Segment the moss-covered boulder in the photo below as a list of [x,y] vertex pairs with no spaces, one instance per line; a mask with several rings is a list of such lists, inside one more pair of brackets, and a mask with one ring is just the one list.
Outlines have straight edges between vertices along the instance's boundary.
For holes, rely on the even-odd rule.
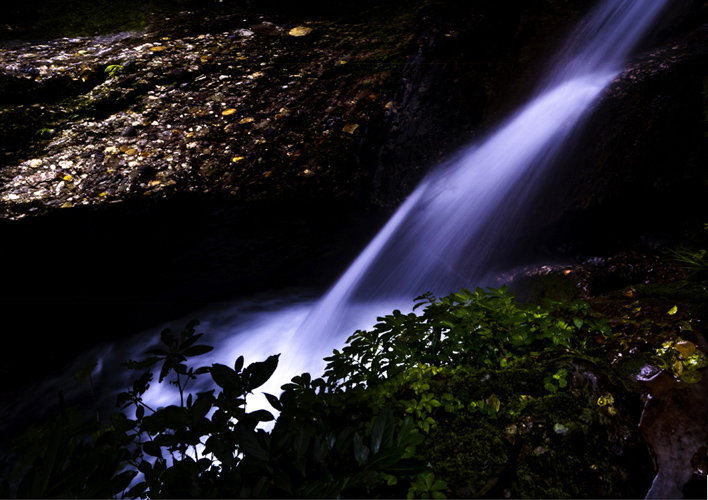
[[[651,484],[654,468],[650,452],[637,430],[642,405],[636,394],[614,379],[610,367],[599,361],[558,350],[538,357],[528,357],[504,368],[489,370],[459,369],[439,376],[430,387],[435,394],[453,393],[468,410],[438,415],[439,426],[426,443],[423,454],[431,463],[437,477],[445,477],[453,497],[576,498],[630,498],[643,496]],[[470,403],[484,401],[488,411],[480,411],[475,404],[469,412]]]

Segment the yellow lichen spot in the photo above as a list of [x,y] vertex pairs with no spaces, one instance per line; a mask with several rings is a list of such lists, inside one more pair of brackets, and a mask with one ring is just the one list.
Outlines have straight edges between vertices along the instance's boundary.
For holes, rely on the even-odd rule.
[[343,127],[343,132],[350,134],[354,134],[354,132],[358,129],[359,125],[357,124],[348,124]]
[[492,394],[485,402],[488,406],[492,407],[497,412],[499,411],[501,402],[500,401],[498,397],[494,394]]
[[676,305],[675,305],[666,313],[670,315],[675,315],[677,313],[678,309]]
[[74,205],[72,203],[67,201],[61,205],[61,208],[70,208]]
[[98,196],[102,198],[107,196],[107,193],[105,192],[101,192]]
[[247,117],[242,119],[238,122],[241,124],[252,123],[254,120],[255,119],[251,117]]
[[69,181],[72,180],[73,176],[68,174],[62,177],[64,178],[61,178],[65,181]]
[[154,187],[161,184],[162,183],[158,180],[152,180],[154,181],[150,181],[148,184],[149,187]]
[[608,406],[607,410],[610,416],[614,416],[618,413],[617,412],[616,408],[612,406]]
[[244,159],[244,157],[242,156],[236,156],[232,158],[232,162],[238,162]]
[[606,405],[610,406],[614,403],[614,399],[612,394],[607,394],[598,398],[597,404],[600,406],[606,406]]
[[149,49],[149,50],[153,52],[157,52],[166,50],[167,47],[163,46],[159,45],[161,46],[154,46]]
[[137,150],[133,148],[130,148],[125,151],[126,156],[127,155],[132,156],[136,154],[137,154]]
[[287,33],[291,36],[298,37],[305,36],[311,33],[314,30],[311,28],[302,26],[298,26],[293,28]]
[[692,342],[684,340],[680,340],[676,342],[674,347],[682,358],[687,358],[691,356],[696,350],[696,346]]
[[210,55],[203,55],[205,56],[200,56],[200,61],[205,63],[211,60],[212,58],[212,56]]
[[679,360],[676,361],[676,362],[672,364],[671,368],[675,375],[679,376],[683,373],[684,369],[683,363]]
[[264,177],[266,177],[266,178],[271,176],[272,172],[273,171],[268,171],[264,173]]
[[237,110],[233,108],[232,108],[222,111],[221,115],[228,116],[233,114],[236,113]]

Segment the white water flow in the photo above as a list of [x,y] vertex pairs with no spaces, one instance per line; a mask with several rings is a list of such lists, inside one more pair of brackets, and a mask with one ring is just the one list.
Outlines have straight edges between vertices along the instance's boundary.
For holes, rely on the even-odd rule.
[[528,208],[528,203],[551,168],[558,163],[565,144],[599,94],[619,73],[637,44],[655,22],[668,0],[603,0],[590,14],[565,45],[535,96],[485,140],[461,153],[456,161],[432,172],[410,196],[376,237],[339,280],[318,303],[300,328],[297,338],[302,345],[318,342],[335,333],[350,333],[365,320],[372,321],[378,314],[392,311],[392,307],[409,308],[414,297],[428,291],[438,294],[447,294],[465,286],[474,286],[483,281],[505,239],[513,234],[514,224]]
[[636,46],[646,34],[670,0],[602,0],[566,42],[534,97],[486,139],[459,154],[456,160],[433,171],[409,197],[375,238],[327,293],[317,302],[298,302],[288,306],[264,308],[260,313],[235,315],[235,310],[196,316],[203,320],[202,328],[219,347],[221,363],[231,364],[237,356],[244,355],[247,362],[261,360],[274,353],[282,353],[278,371],[265,390],[277,394],[282,383],[302,372],[321,373],[325,358],[357,329],[373,326],[377,316],[396,309],[410,309],[416,296],[427,291],[440,295],[481,284],[505,238],[513,233],[515,221],[527,210],[529,200],[549,170],[561,160],[563,148],[603,89],[619,74]]
[[[505,238],[511,233],[545,175],[561,160],[563,148],[603,89],[619,74],[637,44],[642,39],[670,0],[602,0],[564,45],[534,97],[485,140],[460,153],[456,160],[434,170],[419,186],[325,296],[316,302],[298,290],[223,306],[217,305],[193,315],[203,321],[198,330],[208,334],[204,340],[219,349],[198,359],[201,366],[216,362],[230,365],[242,354],[248,364],[281,352],[278,370],[260,391],[279,395],[281,385],[300,373],[322,374],[324,360],[357,329],[372,327],[378,316],[397,309],[410,310],[416,296],[427,291],[440,295],[483,283]],[[125,344],[108,347],[95,357],[101,361],[139,359],[147,346],[146,333]],[[153,407],[176,402],[174,389],[164,384],[154,384],[147,398]],[[249,407],[271,408],[263,397],[249,396]]]
[[[635,48],[671,0],[602,0],[564,45],[534,97],[485,140],[460,153],[456,160],[432,171],[331,289],[318,302],[304,297],[301,291],[224,306],[217,305],[193,315],[203,321],[198,331],[207,333],[204,341],[219,348],[197,360],[199,367],[217,362],[229,365],[241,354],[248,364],[276,353],[282,353],[277,373],[260,391],[279,395],[281,385],[293,376],[307,371],[316,375],[324,368],[323,358],[342,345],[346,337],[358,329],[372,326],[377,316],[398,309],[410,309],[414,297],[429,290],[439,295],[482,284],[505,238],[514,232],[515,223],[528,207],[528,202],[552,167],[560,162],[565,145],[603,89],[619,74]],[[124,390],[132,380],[114,380],[125,372],[109,369],[109,363],[141,358],[154,330],[119,345],[107,346],[94,354],[104,367],[100,383],[111,382]],[[179,399],[167,384],[153,384],[147,399],[152,407],[175,403]],[[249,405],[270,408],[264,398],[259,401],[249,395]],[[56,389],[42,388],[47,394],[56,394]]]
[[[396,309],[409,310],[416,296],[428,291],[441,295],[482,284],[506,238],[513,233],[516,222],[527,209],[531,198],[551,168],[560,162],[564,148],[593,103],[606,86],[619,74],[638,43],[646,34],[670,0],[602,0],[566,42],[532,99],[485,140],[460,153],[456,160],[434,170],[409,197],[375,238],[327,293],[318,301],[304,300],[295,293],[290,299],[282,297],[195,313],[203,321],[200,330],[208,333],[208,342],[218,346],[217,351],[200,359],[201,363],[217,362],[230,365],[242,354],[248,363],[262,360],[275,353],[282,353],[278,369],[272,379],[261,390],[279,395],[281,385],[299,373],[321,374],[325,358],[357,329],[372,327],[378,316]],[[170,404],[169,387],[163,387],[153,404]],[[249,406],[270,408],[265,400],[249,396]]]

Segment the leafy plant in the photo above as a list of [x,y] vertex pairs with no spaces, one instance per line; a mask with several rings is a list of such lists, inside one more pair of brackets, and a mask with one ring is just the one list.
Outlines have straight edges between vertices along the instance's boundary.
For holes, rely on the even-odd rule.
[[347,390],[360,386],[373,386],[396,378],[415,365],[432,366],[467,364],[471,366],[505,366],[517,357],[539,352],[551,346],[561,346],[573,349],[584,347],[588,334],[597,332],[606,335],[611,331],[607,323],[592,317],[587,303],[581,301],[561,302],[547,300],[541,304],[518,304],[506,287],[485,290],[478,288],[473,292],[466,289],[438,300],[429,293],[417,298],[415,309],[425,307],[422,314],[403,314],[397,310],[390,315],[380,318],[372,331],[358,331],[351,337],[341,352],[335,349],[333,357],[325,358],[329,363],[324,374],[331,390]]
[[[270,433],[258,428],[259,424],[275,420],[273,414],[266,410],[247,411],[246,397],[266,382],[277,368],[279,354],[245,367],[244,357],[239,357],[232,367],[220,364],[197,368],[187,365],[188,360],[211,351],[212,347],[196,343],[203,335],[195,333],[196,321],[192,321],[176,336],[168,328],[159,335],[163,346],[148,350],[146,359],[124,363],[128,368],[146,371],[135,380],[131,389],[118,395],[117,404],[123,411],[133,407],[135,419],[119,412],[111,417],[109,426],[100,426],[96,421],[86,424],[75,414],[65,425],[63,416],[41,432],[31,428],[27,438],[17,444],[17,450],[25,455],[18,468],[26,471],[17,494],[33,496],[115,496],[123,491],[125,496],[157,498],[178,497],[335,497],[346,491],[360,492],[353,496],[368,495],[370,489],[396,485],[401,478],[412,477],[428,469],[422,462],[412,457],[423,436],[417,432],[413,417],[395,419],[391,408],[383,408],[364,422],[346,422],[311,413],[301,402],[313,385],[308,373],[295,378],[280,397],[266,395],[271,405],[282,413]],[[159,367],[158,383],[168,382],[179,390],[179,404],[154,409],[145,400],[153,379],[152,367]],[[207,374],[217,388],[192,394],[187,392],[187,385]],[[87,378],[91,367],[87,366],[80,376]],[[140,472],[141,479],[124,491]]]
[[544,378],[544,385],[545,389],[552,393],[556,392],[560,389],[566,388],[568,382],[567,382],[566,378],[568,375],[568,370],[563,368],[551,376]]
[[121,64],[115,64],[113,65],[109,65],[105,68],[104,72],[108,74],[109,78],[112,78],[118,74],[124,71],[125,67]]
[[[304,372],[283,386],[281,395],[265,394],[278,417],[264,409],[249,411],[246,399],[272,376],[278,365],[279,354],[247,366],[240,356],[231,367],[219,363],[197,368],[190,362],[213,349],[200,343],[194,320],[177,335],[166,329],[160,335],[161,346],[148,350],[144,359],[123,364],[141,372],[130,389],[116,398],[121,410],[134,410],[134,417],[122,412],[112,416],[109,425],[77,425],[43,434],[50,441],[26,440],[17,449],[26,456],[19,469],[26,470],[23,491],[38,497],[44,494],[114,496],[122,491],[128,497],[333,497],[340,496],[445,498],[446,478],[436,478],[424,456],[418,454],[419,445],[439,432],[445,422],[475,414],[488,422],[495,421],[509,404],[504,419],[523,410],[524,404],[490,392],[471,397],[447,388],[443,380],[459,375],[495,371],[542,356],[549,349],[581,350],[588,335],[609,333],[607,324],[594,318],[584,302],[548,302],[520,305],[505,288],[465,290],[439,299],[427,293],[415,300],[421,314],[396,312],[380,318],[372,331],[356,331],[342,350],[333,352],[321,379]],[[158,385],[166,382],[177,388],[180,403],[154,409],[146,401],[156,373]],[[560,388],[566,387],[568,372],[563,368],[542,382]],[[65,436],[61,450],[44,459],[56,436]],[[207,379],[213,388],[191,394],[188,389]],[[70,475],[53,471],[70,471],[85,482],[63,483]],[[271,431],[264,431],[259,424],[275,421]],[[90,365],[82,374],[90,383]]]

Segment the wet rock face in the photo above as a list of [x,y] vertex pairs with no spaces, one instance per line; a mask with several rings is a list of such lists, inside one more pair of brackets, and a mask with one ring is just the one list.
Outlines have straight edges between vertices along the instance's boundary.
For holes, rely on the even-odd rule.
[[[9,141],[5,142],[2,198],[8,216],[28,214],[28,204],[52,208],[101,203],[136,196],[161,196],[178,191],[217,191],[238,195],[238,199],[275,198],[286,192],[316,191],[321,177],[330,178],[326,188],[351,193],[351,184],[360,174],[346,170],[348,151],[361,140],[369,116],[384,113],[384,100],[377,86],[392,75],[392,67],[382,62],[374,68],[370,57],[381,57],[407,43],[406,37],[362,41],[362,27],[312,22],[291,34],[282,27],[268,21],[252,22],[231,16],[220,17],[195,36],[184,35],[181,29],[162,25],[143,33],[124,34],[119,38],[80,38],[30,46],[21,44],[5,48],[1,54],[6,102],[13,106],[4,110],[5,122],[37,108],[43,114],[21,130],[25,133],[44,122],[38,133],[45,142],[22,149]],[[72,88],[71,97],[50,92],[65,81],[86,83]]]
[[[518,2],[503,10],[484,3],[474,7],[431,1],[402,6],[395,3],[375,7],[358,17],[333,20],[310,18],[295,22],[250,14],[184,13],[157,21],[147,30],[100,37],[61,39],[38,43],[6,43],[0,52],[0,87],[3,91],[0,121],[7,131],[0,140],[3,215],[16,218],[54,208],[101,204],[137,196],[162,197],[189,191],[230,193],[236,203],[261,199],[345,196],[394,207],[413,187],[423,174],[446,153],[466,139],[520,83],[508,76],[527,66],[533,51],[578,10],[564,2],[530,7]],[[529,29],[540,19],[539,29]]]
[[[672,36],[668,41],[648,51],[616,79],[596,108],[579,140],[582,145],[568,160],[566,173],[561,172],[548,190],[564,213],[557,221],[552,247],[583,254],[615,252],[629,244],[651,244],[645,237],[667,243],[689,228],[700,227],[707,215],[703,201],[708,194],[708,186],[705,165],[708,158],[708,143],[706,136],[704,81],[708,72],[708,30],[702,25]],[[691,20],[706,18],[700,13]],[[549,206],[547,198],[538,205]],[[554,210],[538,209],[549,214]]]

